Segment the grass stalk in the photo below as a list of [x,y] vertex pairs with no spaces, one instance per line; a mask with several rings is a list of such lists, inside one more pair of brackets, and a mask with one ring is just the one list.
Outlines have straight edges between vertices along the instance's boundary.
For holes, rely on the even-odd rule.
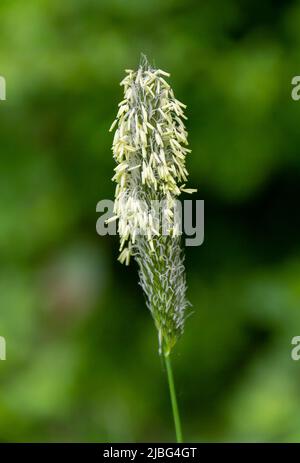
[[171,364],[170,357],[169,355],[164,355],[165,362],[167,374],[171,402],[174,422],[176,437],[177,443],[182,443],[183,441],[181,425],[180,417],[179,413],[177,400],[173,373]]

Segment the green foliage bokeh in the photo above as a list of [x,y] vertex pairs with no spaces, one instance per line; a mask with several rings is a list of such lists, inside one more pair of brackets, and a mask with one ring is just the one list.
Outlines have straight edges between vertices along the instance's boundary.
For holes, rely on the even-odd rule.
[[197,198],[205,200],[205,242],[200,248],[186,248],[187,277],[194,314],[187,322],[185,334],[176,348],[173,359],[185,438],[189,441],[300,441],[300,365],[290,359],[291,337],[300,334],[300,274],[299,215],[296,200],[299,196],[300,168],[300,104],[291,99],[291,78],[300,73],[299,48],[300,2],[288,1],[282,3],[253,1],[139,0],[26,0],[2,0],[0,6],[0,72],[7,80],[7,101],[0,103],[1,176],[0,181],[0,334],[7,340],[7,360],[0,363],[0,441],[171,441],[174,437],[165,375],[157,351],[156,333],[138,284],[135,265],[127,269],[117,262],[118,238],[96,236],[96,203],[103,198],[113,198],[111,136],[108,132],[122,94],[119,85],[124,69],[137,66],[141,51],[161,68],[171,72],[170,80],[177,97],[187,104],[189,139],[193,151],[188,160],[191,187],[198,188]]

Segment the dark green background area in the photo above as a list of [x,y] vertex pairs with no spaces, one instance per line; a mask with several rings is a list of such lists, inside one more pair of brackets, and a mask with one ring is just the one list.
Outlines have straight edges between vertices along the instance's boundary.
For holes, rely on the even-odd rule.
[[194,315],[187,320],[185,333],[176,348],[173,359],[185,438],[189,441],[300,441],[300,363],[291,361],[291,337],[300,334],[300,248],[299,244],[300,102],[291,100],[291,78],[300,74],[300,3],[263,1],[127,0],[0,0],[0,72],[7,80],[7,101],[0,103],[0,149],[1,153],[0,204],[0,334],[7,340],[7,360],[0,363],[0,441],[171,441],[174,437],[165,372],[157,351],[157,336],[138,284],[136,266],[125,267],[118,263],[118,238],[96,235],[96,202],[114,195],[110,126],[123,93],[119,85],[124,69],[137,67],[141,51],[159,67],[171,73],[170,82],[178,99],[186,103],[191,153],[187,161],[191,187],[199,188],[195,198],[205,199],[205,241],[202,246],[186,249],[187,278]]

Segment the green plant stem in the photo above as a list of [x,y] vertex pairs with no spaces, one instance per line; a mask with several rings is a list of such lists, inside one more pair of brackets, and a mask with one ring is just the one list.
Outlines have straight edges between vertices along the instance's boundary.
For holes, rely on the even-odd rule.
[[165,358],[165,362],[167,373],[169,387],[171,403],[172,407],[174,421],[176,436],[177,443],[182,443],[183,441],[182,434],[181,425],[178,407],[175,388],[174,380],[171,363],[170,360],[169,355],[165,355],[164,358]]

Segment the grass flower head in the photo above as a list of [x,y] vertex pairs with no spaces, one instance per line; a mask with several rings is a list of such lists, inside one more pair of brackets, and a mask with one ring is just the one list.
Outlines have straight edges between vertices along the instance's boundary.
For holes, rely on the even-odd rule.
[[184,113],[185,105],[175,98],[174,93],[167,80],[169,76],[167,72],[151,67],[145,57],[141,61],[137,70],[126,70],[126,76],[121,83],[124,88],[124,99],[120,102],[116,118],[110,129],[115,131],[112,149],[116,165],[113,179],[116,183],[114,215],[111,220],[118,220],[118,232],[120,236],[120,250],[119,261],[128,265],[132,255],[138,263],[140,284],[146,296],[147,305],[152,314],[158,333],[160,353],[168,356],[183,331],[187,308],[189,304],[186,298],[186,283],[183,252],[181,246],[181,230],[176,207],[176,201],[182,191],[189,192],[195,191],[186,188],[188,174],[185,163],[186,155],[190,152],[188,148],[187,133],[184,123],[186,117]]

